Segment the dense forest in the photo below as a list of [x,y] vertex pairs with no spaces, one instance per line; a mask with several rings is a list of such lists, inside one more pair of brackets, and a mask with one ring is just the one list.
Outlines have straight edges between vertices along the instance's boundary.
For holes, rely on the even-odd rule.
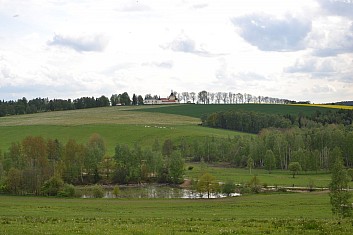
[[265,128],[288,128],[292,127],[307,128],[311,128],[323,126],[330,124],[341,124],[345,126],[351,125],[353,122],[353,110],[348,110],[339,109],[335,110],[328,110],[324,112],[317,111],[310,115],[305,115],[301,113],[297,115],[291,115],[287,114],[285,115],[269,114],[237,110],[218,112],[204,115],[201,117],[202,125],[210,127],[234,130],[251,133],[258,133]]

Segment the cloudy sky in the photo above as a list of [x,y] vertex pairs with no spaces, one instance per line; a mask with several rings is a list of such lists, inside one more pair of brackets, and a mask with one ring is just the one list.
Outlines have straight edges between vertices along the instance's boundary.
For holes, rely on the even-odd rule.
[[109,95],[126,91],[130,94],[135,93],[143,96],[150,93],[165,96],[172,90],[179,92],[187,91],[236,92],[296,100],[309,100],[315,103],[349,100],[353,100],[353,0],[160,0],[123,0],[115,1],[101,0],[0,0],[0,99],[10,99],[43,97],[54,98],[73,98],[89,96]]

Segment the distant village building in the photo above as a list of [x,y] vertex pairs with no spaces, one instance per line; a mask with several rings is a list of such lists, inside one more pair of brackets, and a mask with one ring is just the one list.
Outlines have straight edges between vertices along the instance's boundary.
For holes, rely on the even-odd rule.
[[159,99],[153,98],[149,98],[145,99],[144,104],[149,105],[156,105],[173,104],[179,104],[179,100],[176,97],[173,91],[172,91],[168,98],[157,98]]

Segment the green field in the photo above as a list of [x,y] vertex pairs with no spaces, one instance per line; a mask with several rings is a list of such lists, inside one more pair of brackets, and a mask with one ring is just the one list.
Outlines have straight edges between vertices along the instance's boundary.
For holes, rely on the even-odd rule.
[[187,104],[180,104],[182,105],[159,106],[155,106],[144,109],[143,108],[136,111],[151,112],[155,112],[160,113],[181,115],[198,118],[200,118],[203,114],[216,112],[221,111],[236,110],[253,111],[266,113],[273,114],[291,114],[296,115],[300,113],[306,114],[308,115],[315,112],[317,110],[323,112],[327,110],[328,108],[316,106],[292,105],[270,104],[224,104],[220,105],[212,104],[205,105]]
[[0,196],[0,234],[7,234],[351,234],[353,220],[346,220],[338,221],[332,217],[330,209],[329,198],[326,193],[313,193],[269,194],[252,195],[233,198],[205,200],[177,199],[172,200],[162,199],[67,199],[32,197],[18,197]]
[[[322,171],[317,173],[315,172],[301,172],[293,178],[290,171],[286,170],[273,170],[270,175],[267,170],[261,169],[252,169],[251,173],[250,175],[249,169],[241,168],[235,168],[219,166],[209,166],[204,170],[206,171],[214,176],[218,181],[225,182],[230,180],[237,184],[241,184],[249,182],[256,174],[261,184],[265,184],[269,186],[279,186],[292,187],[293,185],[296,187],[308,187],[309,183],[313,183],[315,187],[327,188],[331,180],[331,174],[327,172]],[[196,163],[186,163],[186,168],[192,165],[193,169],[191,170],[185,170],[186,178],[196,178],[200,176],[201,172],[200,164]],[[353,188],[353,181],[351,185]]]
[[159,113],[143,112],[135,112],[139,107],[108,107],[106,108],[100,108],[55,112],[50,112],[26,115],[10,116],[0,118],[0,150],[5,151],[12,142],[20,141],[27,136],[41,136],[45,138],[56,138],[65,143],[69,138],[74,139],[81,143],[85,143],[93,133],[98,133],[105,139],[107,147],[108,154],[113,154],[116,143],[132,145],[137,142],[145,146],[151,145],[156,138],[162,141],[168,138],[177,141],[183,137],[194,138],[207,136],[222,137],[226,138],[233,135],[244,134],[226,130],[206,128],[196,125],[200,123],[199,119],[186,116]]

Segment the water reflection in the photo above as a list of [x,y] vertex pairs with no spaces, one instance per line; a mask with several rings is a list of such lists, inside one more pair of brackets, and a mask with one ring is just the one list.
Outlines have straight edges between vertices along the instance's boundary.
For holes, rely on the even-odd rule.
[[[166,186],[154,185],[148,185],[144,186],[122,186],[119,188],[119,192],[117,196],[114,195],[112,189],[107,189],[105,192],[104,198],[171,198],[180,198],[191,199],[208,198],[207,193],[199,193],[193,190],[183,188]],[[211,193],[209,198],[223,198],[227,196],[220,193]],[[82,197],[85,198],[89,198],[93,197],[91,192],[86,191]],[[241,196],[237,193],[234,193],[229,196]]]

